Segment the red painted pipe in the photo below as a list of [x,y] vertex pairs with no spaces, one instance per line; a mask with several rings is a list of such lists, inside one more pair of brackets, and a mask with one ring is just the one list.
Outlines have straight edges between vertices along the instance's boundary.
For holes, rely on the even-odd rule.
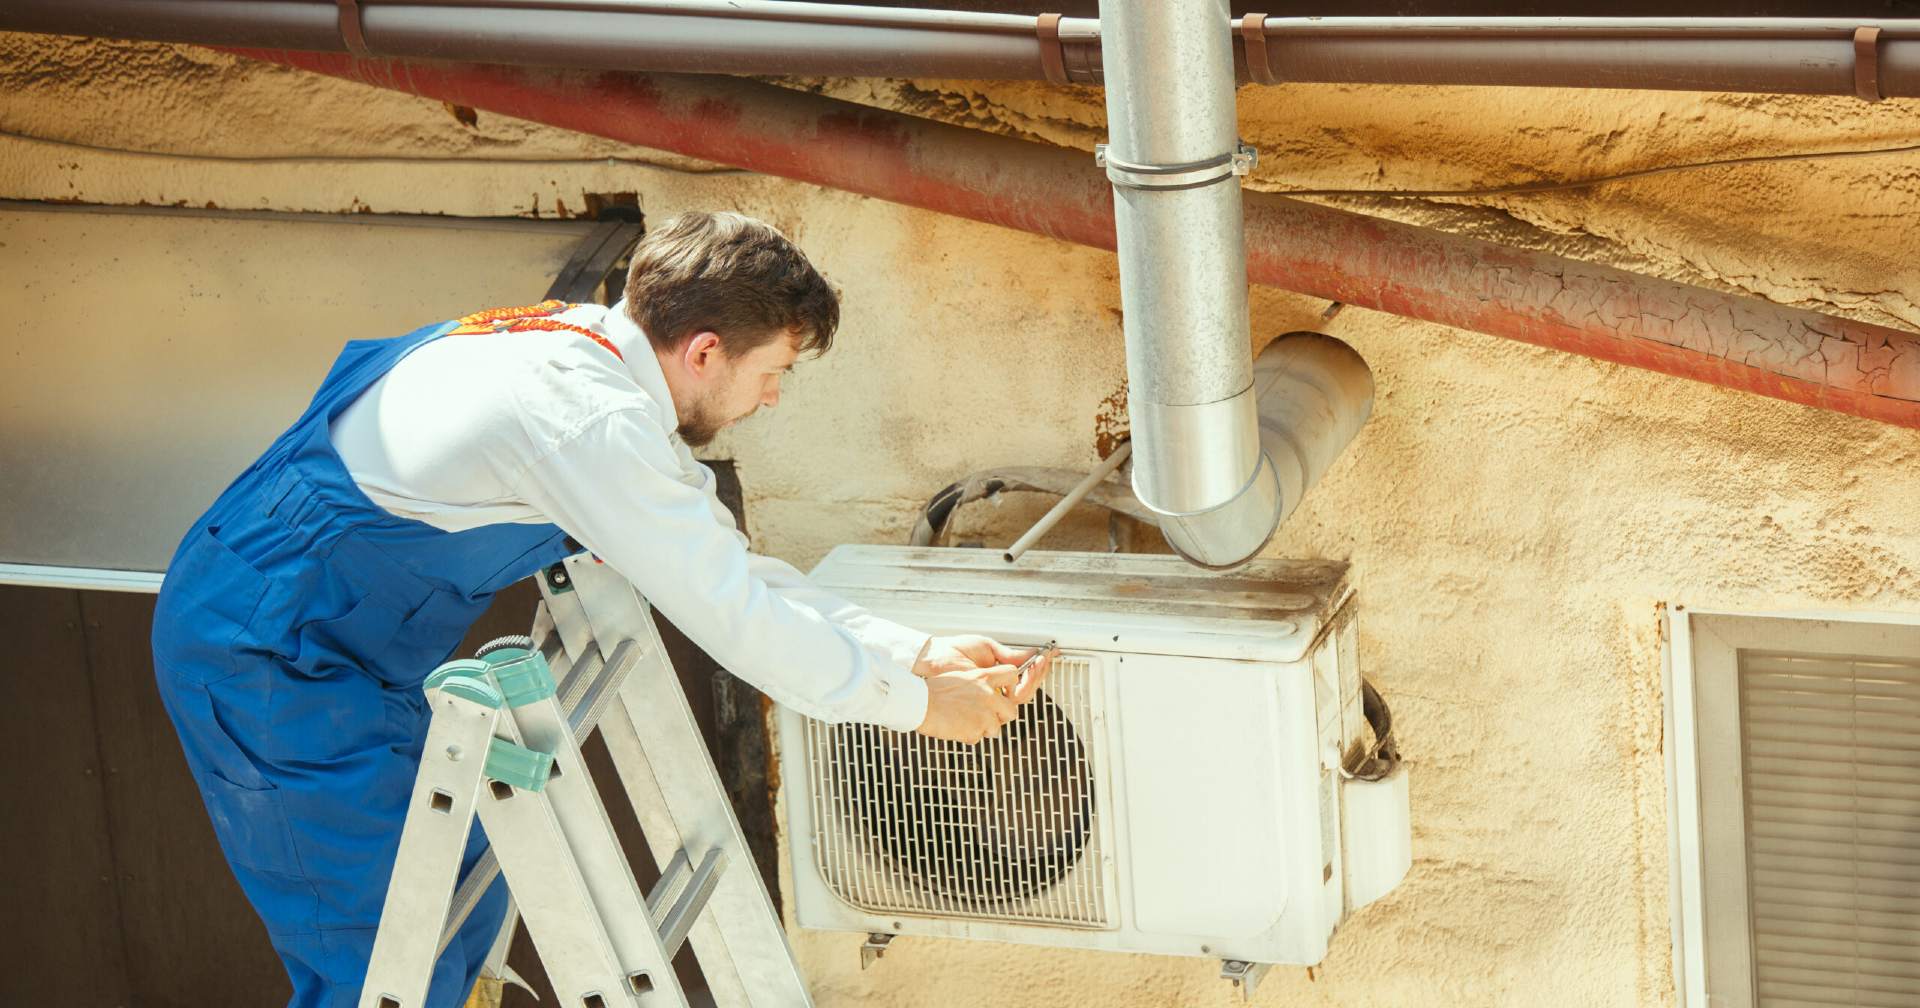
[[[1246,193],[1249,280],[1380,311],[1504,337],[1909,427],[1920,427],[1920,337],[1905,332],[1265,194]],[[1088,154],[934,122],[738,78],[556,70],[488,65],[360,60],[335,54],[241,49],[242,55],[653,148],[1106,249],[1114,248],[1110,187]]]

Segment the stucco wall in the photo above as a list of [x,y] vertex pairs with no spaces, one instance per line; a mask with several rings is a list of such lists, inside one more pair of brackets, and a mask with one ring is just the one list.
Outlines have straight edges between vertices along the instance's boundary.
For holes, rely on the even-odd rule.
[[[1349,309],[1327,327],[1370,361],[1380,389],[1372,421],[1272,544],[1274,555],[1347,558],[1362,597],[1361,662],[1390,699],[1412,771],[1416,863],[1404,886],[1345,925],[1319,970],[1274,970],[1256,1000],[1269,1005],[1661,1005],[1672,1000],[1657,608],[1663,601],[1760,611],[1805,607],[1914,611],[1920,601],[1920,433],[1450,329]],[[758,546],[807,566],[838,541],[901,541],[925,496],[964,472],[999,464],[1089,465],[1097,415],[1124,375],[1112,256],[775,179],[708,172],[706,166],[481,114],[473,127],[433,104],[185,49],[0,37],[0,129],[65,141],[59,145],[0,136],[0,197],[328,211],[549,214],[591,192],[637,191],[650,218],[692,207],[742,209],[785,227],[845,291],[846,319],[838,349],[797,372],[783,406],[715,445],[711,454],[738,460]],[[1486,90],[1299,87],[1243,96],[1244,132],[1264,150],[1259,184],[1277,187],[1466,185],[1605,172],[1672,160],[1920,140],[1920,102]],[[1920,327],[1920,163],[1910,156],[1719,170],[1552,197],[1380,205],[1369,210],[1912,328]],[[854,935],[794,934],[821,1005],[1228,1005],[1216,963],[903,939],[875,970],[859,972]],[[909,110],[1089,147],[1100,131],[1098,96],[1026,86],[827,81],[804,85]],[[1256,288],[1254,339],[1316,324],[1323,303]],[[1002,541],[1045,502],[1018,501],[968,514],[970,533]],[[1092,547],[1105,532],[1088,520],[1060,542]],[[165,150],[184,158],[97,149]]]

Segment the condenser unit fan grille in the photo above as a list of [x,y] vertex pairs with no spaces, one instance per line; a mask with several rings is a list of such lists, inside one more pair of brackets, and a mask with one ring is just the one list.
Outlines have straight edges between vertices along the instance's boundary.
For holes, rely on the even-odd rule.
[[947,743],[867,725],[808,722],[806,735],[813,784],[814,844],[821,876],[840,898],[863,911],[1089,927],[1110,927],[1104,896],[1092,759],[1090,661],[1064,657],[1057,660],[1044,688],[997,737],[976,746]]

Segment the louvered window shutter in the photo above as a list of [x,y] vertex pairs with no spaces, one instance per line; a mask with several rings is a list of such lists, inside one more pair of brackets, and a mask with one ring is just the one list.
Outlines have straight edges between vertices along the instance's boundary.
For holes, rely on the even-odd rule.
[[1755,1002],[1763,1008],[1836,1005],[1905,1008],[1920,1006],[1920,661],[1895,661],[1742,649],[1737,658],[1745,819],[1748,898]]

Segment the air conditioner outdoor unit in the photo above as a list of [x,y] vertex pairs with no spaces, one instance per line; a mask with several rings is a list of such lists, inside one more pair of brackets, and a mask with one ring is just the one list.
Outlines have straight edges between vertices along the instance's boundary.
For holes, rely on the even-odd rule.
[[1162,556],[1029,552],[1015,565],[986,550],[842,546],[814,570],[815,581],[880,615],[932,633],[978,632],[1021,646],[1057,640],[1063,650],[1042,692],[999,737],[975,748],[864,725],[829,725],[783,709],[779,729],[798,922],[805,927],[889,935],[921,935],[1220,958],[1229,972],[1256,964],[1317,964],[1337,923],[1399,882],[1410,864],[1406,771],[1398,766],[1378,781],[1348,776],[1371,739],[1355,657],[1355,612],[1342,563],[1258,561],[1223,576]]

